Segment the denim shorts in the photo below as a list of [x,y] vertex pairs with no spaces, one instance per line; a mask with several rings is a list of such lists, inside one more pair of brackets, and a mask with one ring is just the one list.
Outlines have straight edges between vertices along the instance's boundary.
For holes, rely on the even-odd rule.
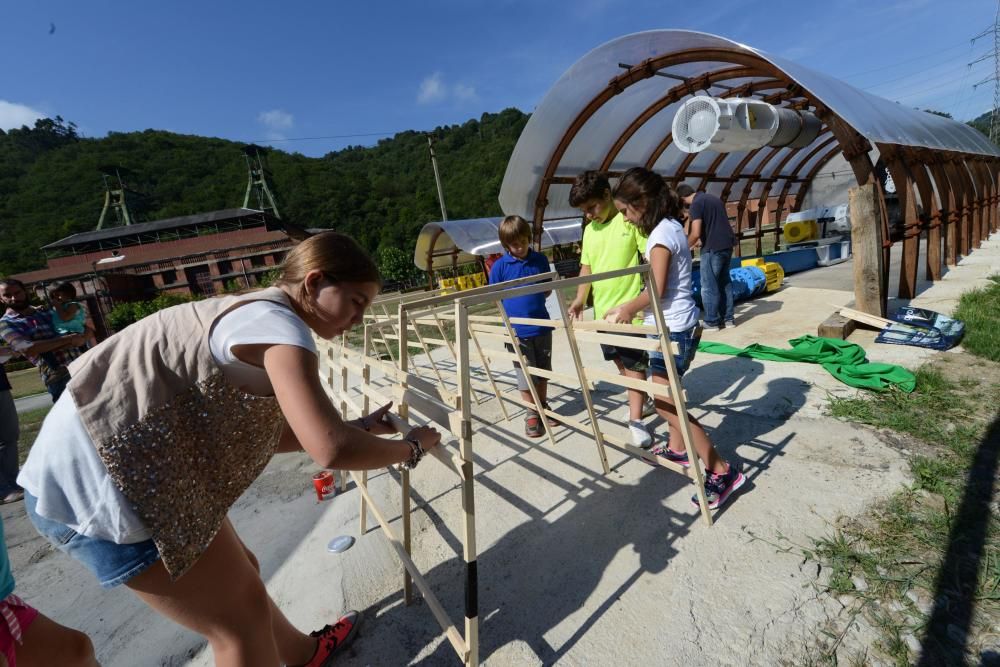
[[39,533],[58,549],[72,557],[87,567],[95,575],[102,588],[111,588],[126,582],[147,569],[160,559],[160,554],[152,539],[132,544],[118,544],[105,540],[81,535],[66,525],[40,516],[36,511],[37,498],[26,492],[24,498],[27,514]]
[[[701,337],[702,329],[700,325],[696,325],[690,329],[678,332],[671,331],[669,335],[670,340],[678,346],[678,353],[673,355],[678,377],[682,377],[688,369],[695,355]],[[649,352],[649,369],[652,373],[663,374],[667,372],[662,353],[658,350]],[[658,339],[659,335],[648,335],[652,339]]]

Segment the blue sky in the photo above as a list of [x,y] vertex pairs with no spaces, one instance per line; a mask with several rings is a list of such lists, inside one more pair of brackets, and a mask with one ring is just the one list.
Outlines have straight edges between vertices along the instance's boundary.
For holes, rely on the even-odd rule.
[[632,32],[660,28],[686,28],[718,34],[832,74],[859,87],[910,106],[942,110],[966,121],[992,106],[992,82],[973,90],[973,84],[993,75],[992,58],[969,69],[966,64],[993,49],[992,35],[971,45],[969,39],[991,25],[998,10],[994,0],[882,0],[831,0],[827,2],[661,2],[598,0],[434,0],[342,2],[177,1],[149,2],[98,0],[8,0],[0,6],[0,128],[16,127],[38,115],[60,115],[75,122],[86,137],[151,128],[244,141],[254,140],[315,157],[350,144],[369,144],[399,131],[457,123],[512,106],[530,112],[558,77],[586,52],[607,41]]

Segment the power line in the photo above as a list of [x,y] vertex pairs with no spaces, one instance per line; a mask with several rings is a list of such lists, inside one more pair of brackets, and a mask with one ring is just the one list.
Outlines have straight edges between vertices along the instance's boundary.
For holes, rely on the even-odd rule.
[[[909,59],[880,67],[841,76],[844,79],[861,76],[871,73],[881,71],[927,58],[939,56],[943,53],[966,45],[966,40],[960,43],[919,56]],[[956,59],[952,58],[945,62]]]
[[[905,79],[926,75],[926,70],[923,71],[915,72],[883,81],[875,84],[866,85],[863,89],[870,91],[886,84],[891,83]],[[941,62],[931,67],[931,69],[959,60],[963,60],[969,57],[965,54],[959,54],[957,57]],[[967,63],[961,66],[964,70],[976,63]],[[958,68],[951,68],[954,70]]]
[[371,133],[363,133],[336,135],[330,135],[311,137],[301,137],[274,139],[259,139],[251,140],[250,143],[276,143],[281,142],[304,141],[335,139],[355,138],[379,136],[393,136],[397,132],[375,132]]
[[985,78],[973,85],[973,90],[981,85],[992,82],[994,86],[993,104],[991,116],[990,133],[990,140],[995,143],[1000,136],[1000,0],[998,0],[997,9],[993,26],[985,30],[973,38],[973,42],[992,33],[994,40],[994,49],[971,63],[970,66],[992,58],[994,65],[994,72],[993,76]]

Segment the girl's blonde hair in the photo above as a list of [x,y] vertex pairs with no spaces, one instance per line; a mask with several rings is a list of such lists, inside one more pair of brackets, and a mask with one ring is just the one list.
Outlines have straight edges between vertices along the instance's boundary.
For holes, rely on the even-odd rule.
[[276,284],[290,287],[301,286],[307,274],[314,270],[321,271],[331,283],[352,282],[358,283],[373,282],[381,285],[382,280],[377,266],[365,250],[352,238],[341,233],[329,231],[313,235],[298,244],[290,250],[280,267]]

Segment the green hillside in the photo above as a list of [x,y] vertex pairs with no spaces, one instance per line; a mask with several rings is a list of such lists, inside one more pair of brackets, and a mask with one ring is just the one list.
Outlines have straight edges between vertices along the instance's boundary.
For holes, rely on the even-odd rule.
[[[138,174],[138,186],[147,196],[137,217],[144,221],[241,206],[246,185],[246,167],[239,143],[213,138],[175,134],[157,130],[129,133],[111,133],[103,139],[80,138],[74,125],[59,118],[39,120],[34,127],[0,133],[0,275],[44,267],[41,246],[71,234],[94,229],[103,203],[103,185],[98,165],[121,165]],[[269,155],[281,216],[306,227],[331,227],[354,236],[371,251],[392,247],[411,249],[421,225],[441,218],[425,134],[409,130],[370,147],[351,147],[316,158],[274,150]],[[450,219],[500,215],[497,199],[506,164],[528,116],[514,108],[462,124],[438,128],[433,133]]]

